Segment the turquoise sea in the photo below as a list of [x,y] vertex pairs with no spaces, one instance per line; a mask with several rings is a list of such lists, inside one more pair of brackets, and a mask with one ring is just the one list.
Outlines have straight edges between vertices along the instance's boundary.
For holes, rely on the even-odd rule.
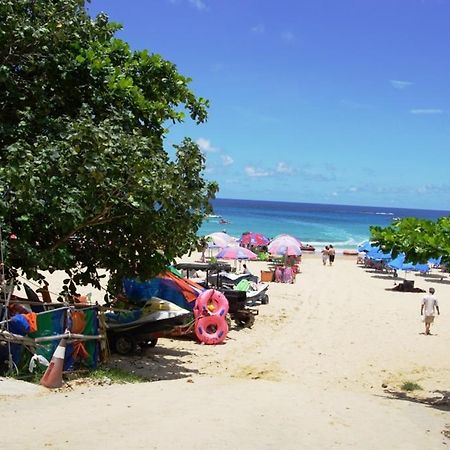
[[319,204],[227,199],[214,199],[212,203],[215,215],[204,222],[198,234],[203,235],[218,231],[225,231],[233,236],[240,237],[243,232],[250,231],[262,233],[270,238],[282,233],[286,233],[297,237],[304,243],[308,243],[318,248],[328,244],[333,244],[337,249],[354,248],[361,242],[369,238],[369,225],[388,226],[394,218],[415,217],[434,220],[440,217],[450,215],[450,211],[444,211],[382,207]]

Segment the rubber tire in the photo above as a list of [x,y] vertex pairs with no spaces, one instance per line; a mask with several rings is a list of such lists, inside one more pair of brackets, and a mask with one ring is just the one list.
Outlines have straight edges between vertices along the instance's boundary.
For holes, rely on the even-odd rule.
[[239,326],[243,328],[250,328],[254,325],[255,319],[254,315],[250,313],[246,314],[238,313],[237,318],[236,316],[235,321],[238,325]]
[[157,345],[158,339],[159,338],[154,338],[149,341],[140,343],[140,347],[145,348],[153,348]]
[[261,301],[261,304],[265,305],[269,303],[269,296],[266,294],[265,294]]
[[121,355],[128,355],[136,353],[137,345],[133,337],[128,335],[120,335],[122,336],[118,336],[115,340],[114,347],[117,353]]

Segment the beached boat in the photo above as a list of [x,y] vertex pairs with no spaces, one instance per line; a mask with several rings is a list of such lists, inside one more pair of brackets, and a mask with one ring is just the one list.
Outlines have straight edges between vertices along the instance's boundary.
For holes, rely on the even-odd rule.
[[302,244],[301,246],[301,250],[304,251],[314,252],[315,251],[315,247],[309,244]]

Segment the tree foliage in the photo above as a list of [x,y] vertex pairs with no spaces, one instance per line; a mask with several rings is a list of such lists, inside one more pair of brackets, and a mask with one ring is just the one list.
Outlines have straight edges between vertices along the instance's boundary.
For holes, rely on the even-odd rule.
[[197,145],[188,138],[175,147],[176,158],[171,159],[164,148],[167,124],[181,122],[187,113],[197,124],[206,121],[208,101],[195,96],[188,86],[190,79],[179,74],[174,64],[146,51],[132,51],[126,42],[114,36],[120,25],[110,22],[104,13],[92,19],[87,12],[84,0],[0,0],[0,222],[4,234],[15,237],[6,241],[6,263],[37,279],[39,270],[65,269],[76,283],[98,285],[98,268],[108,269],[112,274],[111,289],[122,276],[149,277],[160,271],[165,264],[192,248],[197,240],[196,234],[217,188],[216,183],[208,183],[203,177],[205,160]]
[[406,253],[406,260],[415,263],[426,263],[428,259],[442,257],[442,261],[446,263],[450,263],[450,217],[442,217],[436,221],[414,218],[405,218],[394,221],[392,225],[384,228],[374,226],[370,228],[371,234],[371,239],[376,245],[380,245],[384,251],[392,251],[394,257],[401,252]]

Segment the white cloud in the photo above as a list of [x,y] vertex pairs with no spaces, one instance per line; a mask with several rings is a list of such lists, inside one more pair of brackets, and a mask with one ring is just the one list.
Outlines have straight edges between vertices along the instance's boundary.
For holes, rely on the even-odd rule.
[[280,162],[277,164],[276,171],[276,172],[290,175],[294,174],[294,169],[286,164],[285,162]]
[[413,109],[409,111],[411,112],[409,113],[419,115],[439,114],[443,114],[445,112],[441,109]]
[[348,189],[350,193],[351,192],[358,192],[358,188],[353,186]]
[[295,40],[295,36],[293,32],[289,31],[284,31],[281,35],[282,40],[286,42],[287,43],[291,43]]
[[263,24],[258,24],[252,27],[251,27],[250,31],[253,33],[258,34],[263,34],[265,32],[265,28]]
[[334,197],[337,197],[339,194],[335,191],[330,194]]
[[203,0],[189,0],[189,3],[193,6],[198,10],[200,11],[206,9],[206,5]]
[[389,80],[390,84],[396,89],[401,90],[403,90],[410,87],[412,84],[413,86],[413,82],[401,80]]
[[202,152],[207,153],[215,152],[219,151],[219,149],[211,144],[211,141],[205,138],[202,138],[202,137],[198,139],[197,140],[196,142]]
[[268,171],[264,169],[253,167],[255,166],[246,166],[244,170],[245,170],[246,175],[250,177],[266,177],[271,175],[272,174]]
[[234,160],[231,156],[227,155],[221,155],[222,162],[223,166],[228,166],[234,163]]

